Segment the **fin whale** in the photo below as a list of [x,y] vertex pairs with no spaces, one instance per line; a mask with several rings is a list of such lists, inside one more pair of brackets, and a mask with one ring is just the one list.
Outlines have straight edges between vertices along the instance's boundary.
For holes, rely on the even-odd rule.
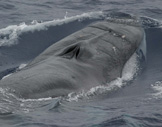
[[102,21],[92,24],[81,30],[74,33],[52,45],[45,50],[33,60],[25,67],[19,71],[16,72],[10,76],[0,81],[0,87],[4,88],[8,88],[10,92],[21,98],[34,98],[55,97],[67,95],[69,93],[75,91],[79,91],[83,89],[89,89],[95,86],[100,85],[113,80],[121,76],[123,67],[127,61],[138,48],[140,45],[144,37],[144,30],[139,26],[125,24],[119,23],[115,23],[107,21]]

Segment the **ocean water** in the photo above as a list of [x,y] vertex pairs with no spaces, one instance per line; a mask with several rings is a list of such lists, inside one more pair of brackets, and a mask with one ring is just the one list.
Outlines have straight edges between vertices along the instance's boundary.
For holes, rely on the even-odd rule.
[[87,91],[83,90],[78,93],[71,93],[64,97],[53,98],[27,99],[18,98],[10,93],[5,89],[0,88],[0,127],[162,127],[162,55],[162,0],[130,0],[76,0],[27,0],[0,0],[0,7],[0,79],[2,80],[13,74],[15,71],[23,68],[33,59],[49,46],[67,36],[85,27],[91,23],[101,20],[131,16],[136,16],[141,23],[145,31],[146,38],[141,45],[145,62],[136,52],[127,63],[123,70],[122,77],[115,80],[102,86],[93,87]]

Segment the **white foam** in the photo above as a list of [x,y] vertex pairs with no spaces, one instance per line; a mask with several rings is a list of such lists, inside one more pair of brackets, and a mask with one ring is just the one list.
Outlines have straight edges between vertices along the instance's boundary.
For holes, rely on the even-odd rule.
[[18,69],[22,69],[26,66],[28,65],[26,64],[21,64]]
[[43,30],[47,30],[49,28],[47,27],[53,26],[60,25],[62,24],[71,22],[76,20],[81,21],[88,18],[89,19],[96,19],[100,18],[99,19],[104,15],[102,11],[99,11],[95,12],[83,13],[83,14],[70,17],[67,17],[67,12],[66,14],[64,18],[65,19],[55,19],[52,21],[43,22],[39,23],[35,20],[28,25],[24,23],[22,23],[18,25],[12,25],[2,29],[0,29],[0,46],[11,46],[17,44],[18,44],[18,40],[19,36],[25,32],[29,32],[29,31],[31,32]]
[[157,19],[146,16],[140,16],[141,19],[142,17],[142,23],[144,27],[148,27],[149,29],[150,25],[152,27],[162,27],[162,21]]
[[0,80],[2,80],[12,75],[14,73],[11,73],[5,76]]
[[162,81],[158,81],[156,82],[154,83],[156,84],[151,84],[151,86],[155,92],[155,93],[152,94],[154,98],[162,98]]
[[10,99],[10,101],[12,97],[12,99],[16,99],[17,101],[17,97],[13,94],[10,92],[8,91],[13,91],[13,92],[15,91],[8,88],[1,88],[0,86],[0,96],[3,96],[3,100],[8,99],[6,100]]
[[84,98],[88,98],[95,95],[100,94],[111,92],[117,90],[126,85],[126,82],[131,81],[137,73],[139,68],[138,65],[139,65],[138,62],[137,57],[138,57],[136,53],[134,53],[132,57],[128,60],[123,69],[122,73],[122,77],[112,81],[111,82],[106,84],[107,85],[100,85],[92,88],[88,91],[84,91],[84,90],[79,93],[70,93],[66,99],[66,100],[71,102],[72,101],[78,101],[80,99]]
[[51,97],[47,97],[49,98],[45,98],[33,99],[18,99],[22,102],[35,102],[46,101],[54,99]]

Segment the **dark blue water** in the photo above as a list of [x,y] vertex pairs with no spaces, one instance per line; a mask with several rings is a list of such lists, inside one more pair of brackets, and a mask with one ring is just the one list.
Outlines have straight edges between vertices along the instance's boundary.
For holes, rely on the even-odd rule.
[[78,93],[71,93],[65,97],[51,98],[29,99],[27,100],[16,97],[5,90],[0,88],[0,127],[162,127],[162,58],[162,30],[161,25],[162,15],[162,0],[151,1],[153,0],[130,0],[132,1],[124,0],[60,0],[40,0],[34,1],[28,0],[1,0],[0,3],[0,65],[0,79],[5,78],[3,77],[13,73],[18,69],[20,69],[33,59],[49,46],[72,33],[85,27],[91,23],[109,18],[119,18],[127,15],[126,13],[137,16],[139,20],[143,25],[146,35],[146,62],[141,64],[137,60],[137,55],[135,54],[128,62],[123,72],[123,76],[104,86],[98,86],[87,91],[81,91]]

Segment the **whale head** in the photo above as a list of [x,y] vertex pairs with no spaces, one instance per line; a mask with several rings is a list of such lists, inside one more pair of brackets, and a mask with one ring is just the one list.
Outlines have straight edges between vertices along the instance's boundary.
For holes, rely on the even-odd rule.
[[0,85],[3,87],[7,87],[14,90],[14,93],[18,96],[24,98],[32,98],[53,97],[62,96],[66,95],[71,92],[75,91],[79,91],[83,89],[89,89],[95,86],[104,84],[113,80],[121,76],[123,67],[127,61],[137,49],[142,41],[144,37],[144,32],[142,28],[138,26],[134,26],[125,24],[115,23],[106,21],[102,21],[91,25],[65,38],[49,47],[32,61],[24,68],[5,79],[0,81]]

